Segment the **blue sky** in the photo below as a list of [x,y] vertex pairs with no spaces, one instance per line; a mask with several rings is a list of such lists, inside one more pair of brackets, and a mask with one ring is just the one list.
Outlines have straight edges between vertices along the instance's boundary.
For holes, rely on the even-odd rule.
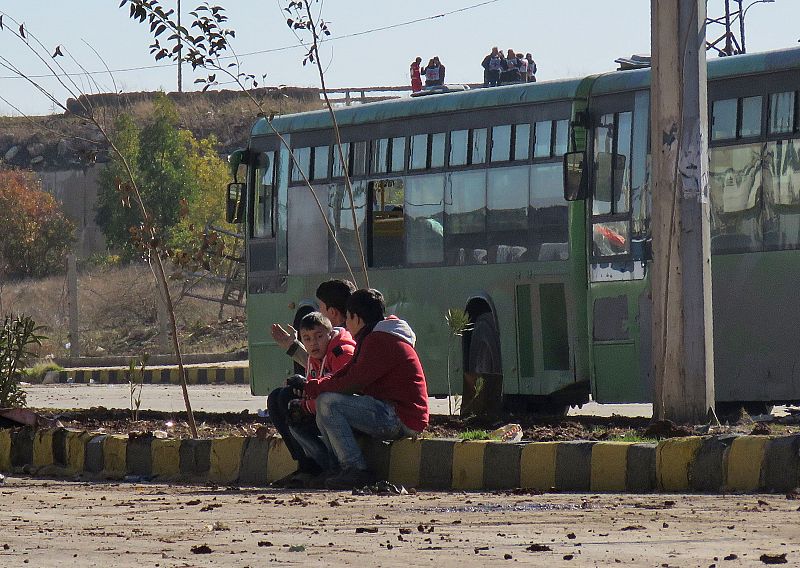
[[[646,0],[497,0],[480,6],[483,0],[419,0],[389,1],[323,0],[323,17],[329,21],[334,38],[418,19],[418,23],[329,42],[322,47],[328,85],[334,87],[408,84],[408,63],[419,55],[425,60],[437,54],[447,67],[447,83],[478,82],[483,79],[480,61],[492,46],[532,52],[538,64],[540,81],[614,70],[614,58],[649,52],[650,1]],[[132,21],[117,0],[25,0],[0,0],[0,10],[20,21],[51,50],[61,43],[86,70],[99,71],[106,65],[113,70],[117,87],[126,91],[153,90],[177,90],[174,66],[126,71],[121,70],[156,65],[148,51],[151,38],[147,26]],[[243,57],[243,69],[258,76],[266,74],[265,85],[317,86],[319,80],[312,66],[302,67],[302,50],[296,47],[298,40],[285,25],[284,0],[218,0],[226,8],[230,26],[238,32],[234,45],[238,53],[287,48]],[[748,52],[798,46],[800,3],[796,0],[777,0],[772,4],[754,5],[746,14]],[[22,80],[9,78],[9,71],[0,68],[0,94],[26,114],[48,114],[53,105]],[[0,32],[0,53],[31,75],[45,73],[43,67],[8,31]],[[51,80],[42,81],[62,102],[68,95]],[[709,0],[709,14],[721,15],[725,0]],[[196,75],[184,67],[184,90],[192,90]],[[110,76],[103,74],[94,76],[102,89],[113,90]],[[19,114],[9,105],[0,101],[0,115]],[[200,0],[182,0],[184,13],[200,4]],[[709,29],[709,36],[719,36],[722,29]],[[465,10],[438,18],[432,16],[461,9]],[[174,7],[174,1],[163,0],[164,7]],[[78,66],[62,59],[75,72]],[[90,84],[79,78],[86,90]],[[103,56],[101,61],[91,48]]]

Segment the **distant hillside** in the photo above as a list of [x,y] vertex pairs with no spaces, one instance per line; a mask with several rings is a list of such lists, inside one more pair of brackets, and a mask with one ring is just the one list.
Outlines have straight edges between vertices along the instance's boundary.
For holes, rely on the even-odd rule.
[[[120,113],[131,113],[140,124],[150,115],[155,92],[134,93],[89,95],[78,101],[71,99],[65,104],[70,111],[64,114],[36,117],[0,117],[0,167],[16,167],[44,171],[82,168],[94,163],[108,161],[108,148],[96,128],[83,116],[83,107],[90,105],[95,109],[95,115],[105,124],[111,125]],[[245,144],[251,127],[257,116],[257,109],[246,95],[239,91],[208,91],[204,93],[168,93],[169,98],[175,102],[184,127],[190,130],[197,137],[217,136],[219,154],[224,155]],[[261,101],[271,114],[286,114],[322,108],[317,88],[291,88],[263,88],[252,92]]]

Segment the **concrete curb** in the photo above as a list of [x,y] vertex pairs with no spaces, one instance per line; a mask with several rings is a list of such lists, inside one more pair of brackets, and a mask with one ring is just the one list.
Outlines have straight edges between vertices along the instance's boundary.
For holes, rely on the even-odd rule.
[[[410,488],[449,490],[513,490],[646,493],[651,492],[788,492],[800,486],[800,435],[781,437],[733,436],[675,438],[652,444],[580,441],[519,443],[433,439],[403,439],[390,443],[364,440],[364,448],[369,464],[381,477]],[[178,440],[98,434],[61,428],[37,430],[27,427],[0,430],[0,471],[88,479],[118,479],[198,482],[225,485],[265,486],[294,470],[296,466],[279,435],[265,439],[238,437],[192,440]]]
[[[249,384],[249,366],[234,366],[232,367],[186,367],[187,383],[191,385],[206,384]],[[67,369],[58,372],[57,383],[72,383],[87,384],[91,382],[99,384],[127,384],[126,369]],[[180,380],[177,367],[149,367],[144,372],[143,380],[144,384],[179,384]]]

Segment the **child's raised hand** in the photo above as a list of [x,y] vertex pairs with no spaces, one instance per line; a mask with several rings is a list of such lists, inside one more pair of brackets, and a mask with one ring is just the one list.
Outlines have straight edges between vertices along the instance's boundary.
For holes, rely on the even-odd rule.
[[291,325],[287,325],[288,331],[279,324],[275,323],[271,327],[271,335],[273,339],[282,349],[287,350],[297,338],[297,332]]

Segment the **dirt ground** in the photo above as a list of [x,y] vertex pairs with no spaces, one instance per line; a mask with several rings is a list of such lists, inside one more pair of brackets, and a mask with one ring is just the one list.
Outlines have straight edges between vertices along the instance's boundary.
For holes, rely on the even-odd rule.
[[692,566],[709,567],[760,566],[766,561],[784,558],[788,566],[800,563],[800,502],[781,495],[709,496],[655,495],[648,496],[508,493],[421,493],[398,496],[354,496],[349,493],[325,491],[301,493],[193,486],[175,488],[165,485],[72,483],[12,477],[1,486],[0,526],[0,566],[94,566],[179,568],[217,566],[256,567],[268,564],[342,566],[417,566],[458,567],[506,562],[544,566]]

